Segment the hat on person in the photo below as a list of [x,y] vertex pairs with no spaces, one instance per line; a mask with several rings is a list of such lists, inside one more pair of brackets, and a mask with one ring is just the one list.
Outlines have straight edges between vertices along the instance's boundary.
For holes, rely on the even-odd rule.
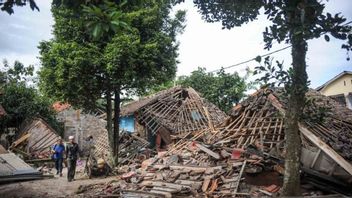
[[69,140],[73,140],[74,138],[74,136],[69,136]]

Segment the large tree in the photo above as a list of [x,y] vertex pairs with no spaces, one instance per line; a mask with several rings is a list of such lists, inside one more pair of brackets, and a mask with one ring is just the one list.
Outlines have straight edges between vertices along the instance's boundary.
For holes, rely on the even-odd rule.
[[[113,152],[113,156],[117,157],[118,149],[117,143],[119,127],[119,112],[122,93],[139,92],[154,84],[163,82],[174,77],[176,70],[177,45],[176,34],[183,29],[184,12],[178,12],[175,18],[170,18],[171,1],[127,1],[122,3],[105,1],[96,4],[89,3],[82,7],[63,4],[53,4],[53,11],[55,20],[54,31],[55,39],[40,44],[42,66],[40,73],[40,86],[42,91],[50,96],[67,101],[76,106],[88,109],[94,109],[98,98],[103,96],[106,100],[109,138]],[[111,126],[113,103],[114,105],[114,132]]]
[[[282,191],[282,195],[287,196],[300,195],[300,178],[299,173],[301,148],[298,122],[302,115],[305,102],[305,94],[307,90],[306,55],[308,47],[307,40],[319,37],[324,34],[331,34],[333,37],[344,40],[349,42],[341,47],[351,51],[352,37],[348,32],[352,29],[343,23],[347,20],[339,14],[332,14],[324,12],[325,7],[324,1],[318,0],[238,0],[234,1],[212,0],[194,0],[195,5],[199,8],[199,12],[203,15],[204,19],[209,22],[221,22],[224,28],[230,29],[236,26],[240,26],[257,19],[259,14],[263,13],[272,24],[264,30],[263,34],[266,49],[270,49],[275,41],[279,43],[284,42],[292,45],[292,69],[289,77],[290,83],[285,86],[288,97],[288,108],[285,115],[286,123],[286,149],[284,185]],[[329,40],[328,35],[325,35],[326,40]]]
[[222,110],[226,112],[232,108],[234,104],[238,103],[245,95],[245,91],[250,88],[250,84],[246,84],[246,77],[240,77],[237,72],[231,74],[227,73],[223,70],[221,70],[215,74],[206,72],[206,68],[199,68],[192,72],[190,76],[181,76],[176,83],[186,87],[189,86],[193,88],[197,91],[201,93],[203,97],[219,107]]

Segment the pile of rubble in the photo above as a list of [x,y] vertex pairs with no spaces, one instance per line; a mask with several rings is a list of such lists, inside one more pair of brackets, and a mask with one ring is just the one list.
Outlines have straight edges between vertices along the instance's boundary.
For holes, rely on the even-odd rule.
[[[232,148],[208,145],[197,141],[188,140],[178,142],[167,152],[161,153],[153,158],[146,160],[141,164],[134,163],[128,166],[123,166],[119,168],[119,175],[116,181],[98,185],[82,186],[79,193],[84,193],[84,195],[89,197],[110,195],[114,195],[122,197],[235,197],[252,196],[250,197],[276,196],[281,188],[284,170],[282,158],[263,152],[255,145],[250,145],[244,149],[232,149]],[[314,195],[324,194],[324,191],[312,190],[312,186],[306,185],[307,191],[303,190],[305,195],[309,196]]]
[[[230,115],[222,124],[195,131],[190,130],[173,145],[164,153],[158,153],[158,155],[143,162],[136,161],[128,166],[122,166],[119,170],[119,181],[98,187],[92,187],[92,192],[100,195],[117,194],[123,197],[183,197],[187,196],[196,197],[272,196],[276,196],[282,185],[283,179],[285,151],[284,147],[285,129],[284,117],[286,104],[278,91],[266,89],[257,92],[234,108]],[[311,91],[306,95],[314,100],[315,105],[319,108],[330,105],[331,109],[325,115],[324,122],[315,122],[309,119],[301,121],[299,125],[302,143],[302,194],[308,196],[338,193],[351,196],[351,183],[352,167],[349,154],[350,150],[352,130],[352,123],[347,119],[343,119],[343,114],[337,112],[343,108],[330,99]],[[90,195],[89,189],[84,195]],[[309,106],[310,110],[315,109]]]
[[128,132],[123,132],[120,134],[119,143],[119,165],[130,165],[134,163],[139,163],[151,157],[152,151],[148,149],[149,143],[148,141],[135,135]]
[[21,156],[26,161],[40,161],[51,160],[51,146],[55,144],[60,137],[59,136],[54,129],[49,126],[43,119],[38,118],[25,123],[20,132],[19,138],[14,142],[12,144],[9,148],[9,150]]
[[[119,170],[119,181],[95,186],[85,187],[84,196],[94,196],[114,194],[121,194],[121,197],[129,197],[133,196],[140,197],[146,196],[153,197],[183,197],[190,196],[195,197],[199,196],[218,197],[232,197],[235,195],[271,195],[279,191],[282,180],[282,176],[274,170],[274,165],[278,164],[277,159],[264,156],[263,157],[240,150],[236,150],[229,152],[221,148],[210,148],[200,142],[190,141],[182,147],[175,145],[168,153],[159,153],[159,156],[149,159],[140,164],[133,164],[129,166],[122,166]],[[261,172],[264,172],[264,168],[269,169],[263,176],[271,179],[263,181],[259,187],[248,184],[255,181],[254,174],[258,178]],[[248,179],[249,183],[241,182]],[[254,153],[259,151],[252,149]],[[282,168],[275,168],[282,171]]]
[[[133,134],[125,131],[120,134],[119,139],[119,164],[120,166],[124,165],[128,165],[136,163],[140,163],[144,160],[149,158],[156,153],[151,151],[148,147],[149,147],[149,143],[146,139],[140,138],[137,134]],[[99,135],[95,143],[93,153],[94,158],[98,159],[101,158],[108,162],[111,159],[110,154],[110,149],[107,132]]]

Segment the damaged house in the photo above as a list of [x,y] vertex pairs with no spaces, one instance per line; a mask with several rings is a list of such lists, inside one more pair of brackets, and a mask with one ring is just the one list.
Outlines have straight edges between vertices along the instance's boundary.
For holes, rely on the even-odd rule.
[[[282,185],[284,170],[285,149],[284,151],[285,126],[284,115],[287,102],[281,89],[262,89],[257,92],[233,108],[229,118],[213,129],[206,128],[185,136],[169,148],[165,155],[147,159],[141,164],[142,168],[137,170],[137,174],[133,176],[127,171],[122,177],[124,182],[117,183],[115,188],[119,190],[124,197],[133,196],[168,197],[178,196],[211,197],[276,196]],[[325,194],[335,194],[352,195],[351,188],[352,169],[351,160],[352,112],[328,97],[322,95],[312,90],[307,93],[309,102],[305,109],[305,118],[299,123],[302,143],[302,193],[306,196],[313,196]]]
[[[244,194],[254,196],[259,194],[259,196],[270,195],[281,188],[284,169],[284,156],[285,126],[284,117],[287,101],[281,89],[264,89],[258,91],[235,107],[230,114],[230,118],[214,131],[205,130],[176,144],[168,151],[169,155],[181,155],[187,165],[216,168],[220,165],[224,168],[231,162],[234,170],[230,171],[220,170],[221,178],[211,175],[211,181],[205,181],[210,175],[202,174],[204,188],[202,192],[209,192],[209,188],[212,193],[219,193],[227,196],[231,196]],[[304,111],[304,119],[300,120],[299,129],[301,133],[302,147],[301,161],[304,178],[303,183],[308,186],[317,188],[326,193],[340,193],[351,196],[352,166],[352,111],[342,106],[332,99],[322,95],[311,89],[307,94],[308,104]],[[252,195],[254,187],[248,188],[248,186],[268,186],[258,190]],[[216,182],[216,188],[211,188],[212,182]],[[227,182],[232,178],[238,178],[231,182]],[[163,158],[156,162],[164,162]],[[229,186],[236,190],[229,190]]]
[[[80,146],[80,148],[83,152],[84,155],[88,155],[90,145],[93,143],[89,141],[93,141],[94,141],[102,134],[107,134],[106,127],[106,121],[101,116],[96,114],[83,112],[79,109],[75,109],[66,103],[61,103],[57,102],[53,104],[53,108],[58,112],[57,118],[59,122],[63,123],[64,127],[64,132],[63,137],[66,142],[69,136],[74,136],[76,141]],[[92,140],[88,137],[94,138]]]
[[55,144],[60,137],[54,129],[50,126],[42,118],[37,118],[23,123],[23,125],[20,130],[19,134],[19,138],[13,142],[9,149],[15,153],[22,156],[22,158],[26,160],[41,159],[51,160],[50,155],[51,157],[51,146]]
[[156,143],[160,147],[163,143],[167,144],[171,143],[171,139],[183,137],[187,133],[199,131],[208,128],[214,128],[214,126],[219,124],[226,118],[226,114],[216,107],[216,106],[202,98],[200,96],[193,88],[184,88],[177,86],[164,91],[159,92],[152,96],[145,98],[122,107],[121,116],[121,121],[127,116],[133,116],[135,121],[143,130],[142,136],[146,137],[152,144]]
[[[215,106],[204,99],[192,88],[183,88],[178,86],[162,91],[155,94],[130,103],[121,108],[120,128],[125,131],[136,132],[129,135],[126,133],[120,134],[120,155],[123,163],[124,158],[133,159],[134,153],[147,147],[152,148],[156,148],[160,150],[166,149],[169,144],[187,134],[210,128],[212,129],[226,118],[226,114]],[[101,133],[96,142],[96,154],[107,156],[108,146],[108,138],[107,133]]]

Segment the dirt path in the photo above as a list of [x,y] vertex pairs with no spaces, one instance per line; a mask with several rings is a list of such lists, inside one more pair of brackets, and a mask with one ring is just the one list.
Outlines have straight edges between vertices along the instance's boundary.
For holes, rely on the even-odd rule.
[[24,197],[22,198],[37,197],[73,197],[76,191],[80,185],[85,185],[89,184],[102,183],[115,179],[117,177],[99,178],[88,179],[81,171],[76,173],[76,177],[75,181],[68,182],[66,177],[67,175],[67,170],[68,169],[64,168],[63,173],[63,177],[59,177],[55,175],[55,178],[22,182],[13,183],[2,185],[0,185],[0,198],[17,198]]

